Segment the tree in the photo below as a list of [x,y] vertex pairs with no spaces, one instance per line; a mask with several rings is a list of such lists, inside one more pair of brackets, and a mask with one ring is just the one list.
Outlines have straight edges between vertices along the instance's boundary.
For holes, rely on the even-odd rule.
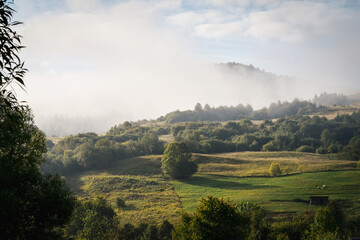
[[164,152],[164,154],[161,160],[163,173],[171,176],[176,179],[187,179],[197,171],[197,164],[191,160],[192,155],[185,143],[181,142],[173,141],[167,147]]
[[201,112],[203,109],[201,104],[199,103],[198,102],[195,106],[194,111],[197,112]]
[[65,234],[67,238],[73,239],[115,239],[117,234],[118,222],[116,215],[114,211],[108,203],[103,197],[98,197],[94,200],[88,200],[82,202],[78,201],[74,212],[70,222],[65,229]]
[[353,160],[355,161],[360,160],[360,138],[358,137],[353,137],[350,141],[348,145],[344,148],[344,156],[347,158],[345,159]]
[[332,140],[332,136],[329,130],[328,129],[324,129],[321,134],[321,137],[320,137],[322,145],[326,148],[329,146]]
[[186,213],[183,213],[181,221],[181,225],[177,232],[180,239],[187,239],[191,240],[204,239],[210,240],[227,239],[242,239],[246,236],[248,221],[247,223],[247,218],[240,214],[237,207],[231,202],[222,198],[217,198],[212,196],[208,196],[205,198],[201,198],[199,205],[194,212],[190,214]]
[[282,172],[280,168],[280,163],[273,162],[270,166],[269,171],[270,175],[273,176],[277,176],[282,174]]
[[69,189],[58,175],[42,175],[39,165],[45,161],[43,155],[46,150],[46,143],[44,135],[35,125],[29,108],[19,103],[12,89],[14,83],[24,88],[23,78],[26,71],[21,60],[17,54],[22,47],[20,43],[20,36],[10,28],[20,23],[11,21],[14,10],[10,6],[13,1],[0,0],[0,30],[1,34],[0,45],[0,168],[0,239],[45,239],[56,239],[60,233],[55,229],[62,226],[69,220],[75,204],[75,199]]
[[321,208],[317,210],[315,215],[314,222],[311,226],[311,230],[305,233],[304,240],[318,240],[323,239],[336,240],[349,239],[349,236],[346,236],[345,216],[339,204],[335,201],[330,201],[325,208]]

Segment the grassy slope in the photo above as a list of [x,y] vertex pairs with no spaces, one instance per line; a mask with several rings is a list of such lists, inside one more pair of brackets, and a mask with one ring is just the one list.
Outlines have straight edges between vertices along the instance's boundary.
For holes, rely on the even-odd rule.
[[[102,194],[113,204],[118,196],[126,201],[127,207],[123,210],[117,210],[123,221],[137,223],[143,221],[155,222],[159,223],[165,218],[175,223],[179,218],[179,213],[183,207],[188,210],[193,210],[198,203],[198,199],[209,194],[229,198],[235,201],[255,201],[272,211],[296,211],[315,207],[310,205],[306,202],[310,195],[329,195],[331,199],[339,199],[352,211],[357,209],[358,213],[360,208],[360,171],[356,169],[356,162],[340,160],[335,160],[337,155],[321,155],[308,153],[286,152],[241,152],[210,155],[198,154],[194,155],[194,159],[199,163],[199,171],[192,179],[180,182],[167,179],[161,175],[160,160],[162,156],[149,156],[126,159],[113,164],[104,170],[90,171],[66,177],[71,187],[80,198],[87,198]],[[291,174],[279,177],[269,177],[267,172],[272,161],[280,162],[282,169],[288,168]],[[325,189],[317,189],[315,185],[325,185],[329,186]]]
[[[323,195],[328,196],[333,200],[339,200],[345,204],[349,210],[354,211],[360,207],[360,190],[359,186],[360,180],[360,171],[354,170],[346,171],[302,173],[279,177],[233,177],[199,174],[190,180],[179,182],[173,182],[180,197],[183,203],[184,208],[188,210],[193,210],[198,203],[198,199],[207,195],[213,195],[228,198],[236,202],[243,201],[251,201],[256,202],[272,211],[281,212],[298,211],[315,207],[308,204],[309,196]],[[316,184],[321,186],[326,184],[328,188],[322,189],[317,189]]]
[[142,222],[153,222],[160,223],[166,219],[172,222],[177,222],[179,218],[179,214],[182,210],[182,206],[179,198],[174,190],[174,186],[161,176],[160,160],[160,156],[145,156],[143,157],[136,157],[122,160],[114,164],[105,170],[89,171],[78,174],[71,175],[66,178],[72,190],[81,198],[93,198],[99,195],[106,197],[115,207],[115,201],[117,197],[125,200],[127,206],[124,210],[116,209],[117,213],[121,216],[123,222],[139,223]]
[[[309,153],[291,152],[241,152],[239,153],[230,153],[211,155],[196,155],[195,157],[199,163],[199,172],[192,179],[185,181],[173,181],[176,191],[180,197],[185,209],[193,211],[198,203],[198,199],[209,194],[229,198],[235,201],[253,201],[257,202],[268,209],[274,211],[297,211],[315,207],[308,204],[309,196],[316,195],[326,195],[333,199],[341,200],[349,210],[360,209],[360,171],[356,169],[356,161],[336,160],[337,155],[322,155]],[[282,177],[269,177],[268,170],[272,162],[279,162],[283,170],[288,169],[289,175],[284,174]],[[328,185],[326,189],[318,189],[316,186]]]

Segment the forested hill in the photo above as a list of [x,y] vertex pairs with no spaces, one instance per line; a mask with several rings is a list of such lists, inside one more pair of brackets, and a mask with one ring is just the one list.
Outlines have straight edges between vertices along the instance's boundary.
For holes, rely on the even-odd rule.
[[323,107],[316,107],[315,104],[308,101],[302,101],[295,99],[291,102],[283,102],[273,103],[267,108],[263,108],[254,112],[253,108],[249,105],[245,106],[241,104],[234,106],[226,107],[228,106],[210,107],[207,103],[204,107],[199,103],[197,103],[194,110],[180,111],[179,110],[169,113],[164,117],[159,118],[158,121],[165,121],[168,123],[203,121],[224,121],[246,119],[261,120],[285,117],[298,115],[311,114],[323,109]]
[[[207,104],[203,106],[199,103],[195,105],[194,110],[179,111],[179,110],[174,111],[167,114],[163,117],[158,118],[157,121],[164,121],[171,124],[175,123],[184,122],[211,121],[229,121],[245,119],[256,120],[262,120],[286,117],[300,115],[305,115],[317,113],[328,110],[330,105],[331,106],[337,105],[344,106],[348,104],[357,103],[358,95],[351,96],[351,98],[341,94],[333,93],[329,94],[325,92],[317,96],[316,94],[312,100],[300,100],[296,98],[291,102],[284,101],[284,102],[271,103],[269,107],[265,107],[258,110],[253,110],[252,106],[248,104],[245,106],[241,104],[234,106],[226,106],[212,107]],[[257,72],[262,70],[253,70]]]

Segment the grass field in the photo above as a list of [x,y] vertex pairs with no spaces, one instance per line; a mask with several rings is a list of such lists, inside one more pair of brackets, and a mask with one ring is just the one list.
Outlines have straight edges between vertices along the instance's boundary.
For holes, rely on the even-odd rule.
[[[231,199],[235,202],[246,201],[256,202],[270,211],[281,212],[296,212],[316,207],[309,205],[309,196],[329,196],[329,200],[338,200],[352,212],[360,210],[360,171],[356,170],[348,170],[346,171],[334,171],[322,172],[302,173],[278,177],[233,177],[214,175],[198,174],[189,180],[183,181],[173,181],[177,193],[180,197],[185,209],[190,211],[194,210],[198,203],[198,199],[207,195],[212,195]],[[317,188],[316,186],[328,185],[325,189]]]
[[76,174],[65,177],[73,191],[82,199],[94,198],[97,196],[103,196],[114,206],[117,197],[125,200],[126,206],[124,209],[116,209],[117,214],[121,216],[122,222],[141,223],[139,222],[159,223],[166,219],[172,222],[177,222],[179,218],[182,207],[180,200],[174,189],[174,186],[161,175],[160,160],[160,156],[148,156],[142,157],[129,158],[113,164],[112,166],[104,170],[92,171],[83,172],[81,175]]
[[[197,206],[199,198],[210,194],[220,197],[228,198],[236,202],[243,201],[254,201],[272,212],[295,212],[315,207],[308,204],[309,196],[318,195],[325,195],[340,201],[349,211],[360,214],[360,171],[356,169],[357,163],[353,161],[339,160],[337,155],[322,155],[309,153],[289,152],[241,152],[209,155],[201,154],[194,154],[193,158],[199,164],[199,171],[191,179],[184,181],[176,181],[165,178],[161,173],[161,156],[147,156],[124,159],[114,163],[106,169],[94,171],[89,171],[65,177],[71,188],[80,198],[93,198],[100,194],[105,197],[114,205],[117,197],[126,201],[126,209],[116,209],[117,213],[121,216],[123,222],[152,222],[159,223],[166,219],[176,223],[179,219],[179,214],[183,209],[192,210]],[[270,177],[268,173],[269,166],[273,162],[279,162],[283,171],[289,172],[279,177]],[[327,185],[326,189],[318,189],[315,185]]]
[[323,155],[310,153],[296,152],[236,152],[234,153],[215,154],[213,155],[197,154],[193,157],[199,165],[199,174],[203,174],[231,176],[269,176],[268,171],[272,162],[277,162],[281,164],[281,167],[284,173],[288,173],[290,174],[295,173],[332,170],[343,170],[356,168],[356,161],[337,160],[338,156],[336,155]]

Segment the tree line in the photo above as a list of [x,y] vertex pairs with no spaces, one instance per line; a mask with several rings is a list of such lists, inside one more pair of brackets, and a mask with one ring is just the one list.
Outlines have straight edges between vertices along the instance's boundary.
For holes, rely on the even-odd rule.
[[210,107],[207,103],[204,107],[199,103],[196,104],[194,110],[180,111],[178,110],[167,114],[163,117],[158,118],[157,121],[164,121],[171,124],[182,122],[214,121],[225,121],[245,119],[260,120],[270,119],[291,116],[309,114],[317,112],[325,108],[323,107],[317,107],[314,103],[307,101],[302,101],[298,99],[294,99],[291,103],[286,101],[282,102],[273,103],[267,108],[265,107],[259,110],[254,111],[250,104],[245,106],[241,104],[234,106],[226,107],[228,106]]
[[265,120],[258,125],[247,119],[243,119],[239,121],[230,121],[225,123],[217,122],[190,122],[171,124],[158,124],[140,125],[127,122],[114,126],[105,135],[98,135],[94,133],[84,133],[66,137],[60,140],[56,145],[49,140],[47,142],[48,151],[46,155],[47,162],[42,165],[43,172],[54,172],[67,173],[71,171],[76,171],[86,168],[104,168],[111,162],[135,156],[155,154],[163,154],[167,143],[158,139],[163,135],[171,134],[176,141],[183,141],[193,153],[217,153],[243,151],[288,151],[311,152],[321,154],[337,154],[337,157],[353,160],[360,160],[360,154],[359,145],[360,141],[360,112],[338,116],[330,121],[324,117],[295,116],[279,119],[275,121]]
[[315,152],[320,154],[331,153],[342,153],[341,157],[353,160],[358,160],[360,156],[357,147],[360,135],[360,112],[349,115],[338,116],[332,120],[322,117],[298,116],[278,119],[277,121],[266,120],[259,124],[254,124],[251,120],[244,119],[237,122],[217,123],[211,123],[207,122],[199,123],[195,123],[191,122],[174,124],[171,129],[172,134],[176,140],[185,142],[192,152],[203,153],[213,153],[243,151],[290,151]]

